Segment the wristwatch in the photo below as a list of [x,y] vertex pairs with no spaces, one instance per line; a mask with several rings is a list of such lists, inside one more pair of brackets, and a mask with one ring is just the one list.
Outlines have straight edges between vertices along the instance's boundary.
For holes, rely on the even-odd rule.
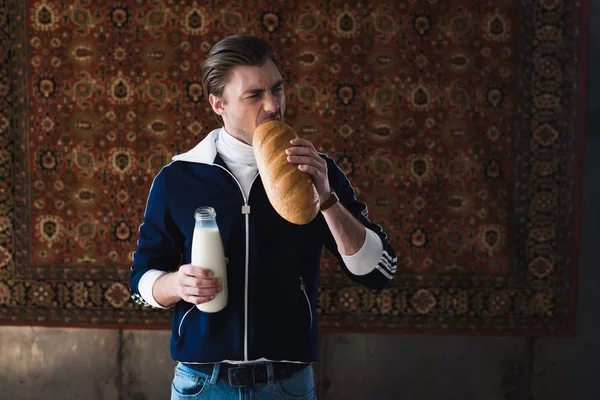
[[320,205],[320,210],[323,211],[327,210],[329,208],[339,201],[339,198],[336,193],[332,190],[330,193],[329,197]]

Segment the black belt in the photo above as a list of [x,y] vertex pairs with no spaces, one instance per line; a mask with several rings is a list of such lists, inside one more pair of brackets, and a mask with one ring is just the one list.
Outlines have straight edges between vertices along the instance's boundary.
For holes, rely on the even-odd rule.
[[[227,379],[231,387],[239,387],[250,386],[261,383],[266,383],[268,380],[267,366],[265,364],[249,366],[240,365],[225,363],[220,363],[219,377],[223,379]],[[288,378],[308,365],[304,363],[294,363],[272,362],[274,378],[274,380],[279,380]],[[208,375],[212,375],[214,364],[186,364],[190,368]]]

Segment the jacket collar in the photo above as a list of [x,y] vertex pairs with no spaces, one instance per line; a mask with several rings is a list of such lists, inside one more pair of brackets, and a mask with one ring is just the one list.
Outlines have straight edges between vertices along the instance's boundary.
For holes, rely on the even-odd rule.
[[210,132],[203,140],[190,150],[184,153],[177,155],[172,158],[173,161],[183,161],[207,164],[213,164],[217,155],[216,147],[216,143],[221,127]]

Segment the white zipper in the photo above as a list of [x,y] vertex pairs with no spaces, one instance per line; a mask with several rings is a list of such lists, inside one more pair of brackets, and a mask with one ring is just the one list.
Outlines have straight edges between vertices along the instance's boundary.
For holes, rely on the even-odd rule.
[[[245,216],[245,228],[246,232],[245,239],[246,237],[245,250],[245,292],[244,315],[244,361],[248,361],[248,291],[249,269],[249,220],[250,208],[248,204],[249,196],[246,198],[241,185],[234,175],[229,170],[218,164],[210,164],[220,168],[227,172],[234,180],[237,184],[243,197],[244,203],[242,207],[242,212]],[[257,173],[250,184],[249,193],[255,180],[259,174]]]
[[313,319],[312,310],[311,304],[308,296],[306,291],[304,281],[302,276],[299,277],[300,283],[300,287],[306,299],[309,311],[310,319],[310,328],[312,328]]
[[187,312],[186,312],[182,318],[178,328],[178,334],[180,338],[181,336],[181,328],[185,319],[190,312],[197,306],[193,305],[192,306]]

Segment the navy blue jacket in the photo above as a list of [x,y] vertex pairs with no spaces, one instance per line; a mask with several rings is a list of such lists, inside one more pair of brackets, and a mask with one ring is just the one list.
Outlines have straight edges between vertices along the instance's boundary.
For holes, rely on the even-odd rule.
[[[318,360],[316,307],[321,255],[323,245],[333,252],[342,267],[355,282],[376,290],[384,289],[391,279],[396,266],[396,257],[380,227],[368,220],[366,206],[356,200],[349,181],[333,160],[323,155],[328,165],[330,187],[338,194],[342,204],[361,222],[376,233],[382,240],[384,251],[378,266],[370,273],[360,276],[350,273],[344,264],[322,214],[306,225],[293,225],[279,216],[268,201],[260,176],[255,177],[247,200],[237,181],[215,151],[215,130],[194,149],[162,169],[155,178],[150,191],[130,278],[130,288],[133,299],[143,304],[138,288],[139,280],[149,270],[175,271],[180,265],[190,263],[195,208],[208,205],[215,209],[226,256],[229,260],[227,267],[228,303],[225,309],[216,313],[203,313],[192,304],[181,301],[174,306],[172,325],[171,352],[173,359],[182,362],[216,362],[224,360],[255,360],[260,358],[309,362]],[[250,205],[250,214],[242,213],[242,205]]]

